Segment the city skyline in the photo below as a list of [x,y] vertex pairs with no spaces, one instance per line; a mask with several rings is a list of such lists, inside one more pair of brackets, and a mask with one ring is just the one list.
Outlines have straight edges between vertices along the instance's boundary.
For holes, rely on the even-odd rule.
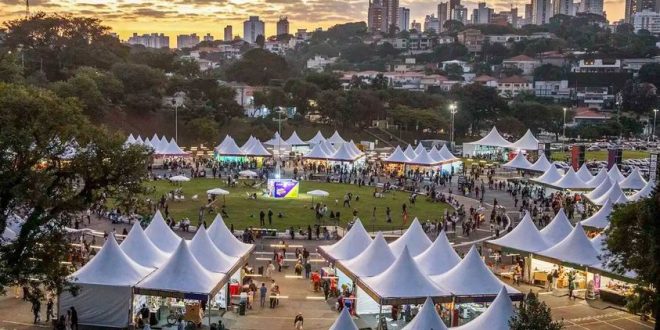
[[[219,39],[226,25],[233,25],[233,35],[243,35],[243,22],[251,16],[258,16],[264,21],[267,36],[275,35],[277,22],[281,16],[288,16],[291,32],[301,29],[313,30],[320,27],[324,29],[336,24],[359,21],[367,21],[368,0],[340,0],[336,1],[308,0],[277,1],[251,0],[200,1],[180,0],[171,1],[157,0],[150,2],[131,0],[89,0],[74,5],[66,0],[42,0],[31,4],[31,12],[63,13],[96,17],[100,19],[124,40],[134,33],[162,33],[174,37],[180,34],[192,34],[205,35],[209,33]],[[410,8],[410,21],[423,22],[426,15],[437,13],[438,0],[401,0],[398,6]],[[25,15],[24,1],[19,0],[0,0],[0,16],[7,19],[21,18]],[[605,0],[604,7],[610,22],[624,18],[625,1],[615,0]],[[524,6],[528,1],[486,1],[488,5],[497,12],[509,9],[511,2],[522,14]],[[477,7],[478,1],[461,1],[465,6],[471,10]],[[329,14],[318,15],[325,12]]]

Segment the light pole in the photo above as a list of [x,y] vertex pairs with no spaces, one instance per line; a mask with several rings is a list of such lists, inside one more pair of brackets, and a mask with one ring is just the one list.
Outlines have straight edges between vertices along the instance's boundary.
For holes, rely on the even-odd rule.
[[566,115],[567,109],[565,106],[563,109],[563,138],[565,142],[566,136]]
[[452,152],[454,149],[454,133],[455,129],[454,124],[455,126],[455,115],[457,112],[457,107],[455,103],[451,103],[449,107],[451,115],[451,124],[450,141],[450,145],[452,149]]
[[653,135],[655,141],[656,135],[656,121],[657,117],[658,109],[653,109],[654,114],[653,131]]
[[172,105],[174,106],[175,110],[175,140],[178,144],[179,143],[178,138],[178,109],[179,105],[176,99],[176,95],[172,100]]

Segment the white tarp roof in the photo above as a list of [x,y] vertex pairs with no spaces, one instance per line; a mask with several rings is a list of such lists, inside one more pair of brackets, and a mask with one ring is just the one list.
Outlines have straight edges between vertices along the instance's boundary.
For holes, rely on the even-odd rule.
[[445,145],[443,145],[439,152],[440,152],[440,154],[444,159],[446,161],[455,161],[460,159],[458,158],[451,153],[447,147],[446,143]]
[[331,156],[327,154],[322,147],[322,144],[316,144],[308,153],[303,156],[303,158],[320,159],[326,159],[330,157]]
[[411,145],[408,145],[404,151],[404,155],[408,158],[410,159],[414,159],[417,155]]
[[528,150],[538,150],[539,148],[539,140],[535,138],[531,131],[531,130],[528,129],[526,133],[520,139],[513,143],[512,143],[510,147],[515,149]]
[[540,230],[541,235],[550,246],[552,246],[564,239],[573,229],[573,227],[567,217],[563,208],[562,207],[549,224],[547,224],[544,228]]
[[[166,135],[163,135],[160,140],[159,146],[161,151],[162,150],[166,148],[168,148],[167,147],[169,143],[165,136]],[[153,145],[153,140],[152,143]]]
[[227,156],[243,156],[245,155],[244,151],[240,148],[232,137],[226,136],[222,143],[216,148],[216,152],[220,155]]
[[216,150],[221,149],[232,140],[234,139],[229,136],[230,135],[226,135],[224,139],[222,140],[220,144],[215,147]]
[[320,131],[317,131],[316,135],[314,137],[307,141],[308,144],[318,144],[327,140],[325,138]]
[[339,316],[329,329],[330,330],[358,330],[360,329],[356,326],[349,313],[348,308],[343,308]]
[[348,143],[349,150],[351,150],[354,154],[358,155],[362,155],[363,154],[362,150],[360,150],[354,142],[355,141],[351,140]]
[[187,153],[182,150],[172,138],[168,144],[164,147],[161,143],[161,147],[158,151],[157,149],[157,154],[171,156],[178,156],[187,155]]
[[586,266],[590,266],[598,262],[599,253],[594,249],[581,224],[579,222],[570,234],[566,238],[550,248],[546,250],[538,252],[536,254],[552,258],[561,261]]
[[498,294],[502,286],[506,286],[508,293],[521,293],[516,289],[509,286],[497,278],[486,265],[479,254],[475,246],[473,245],[462,261],[452,269],[440,275],[431,276],[432,281],[441,288],[446,290],[457,296],[494,295]]
[[529,212],[525,212],[525,215],[521,221],[508,233],[500,238],[488,241],[489,243],[504,247],[510,248],[521,251],[530,252],[534,252],[544,250],[551,246],[550,244],[546,242],[533,222]]
[[207,232],[211,240],[219,250],[229,256],[241,258],[247,254],[253,247],[253,245],[244,243],[239,240],[230,232],[219,213],[218,213],[210,226]]
[[[612,186],[612,180],[609,179],[608,175],[600,184],[595,187],[595,189],[588,193],[584,194],[586,198],[590,199],[588,200],[593,200],[598,198],[602,196],[607,193]],[[594,179],[595,181],[600,175],[601,177],[602,170],[601,171]]]
[[457,330],[480,330],[484,329],[493,330],[510,330],[509,321],[515,313],[513,305],[505,287],[502,287],[496,298],[490,305],[485,312],[466,324],[455,328]]
[[554,166],[550,163],[545,155],[545,153],[542,153],[535,163],[531,166],[529,170],[534,171],[541,172],[545,172],[552,166]]
[[599,205],[604,205],[610,199],[614,204],[627,203],[628,200],[620,186],[618,182],[614,181],[610,189],[606,193],[599,197],[595,199],[591,200],[594,204]]
[[131,145],[136,143],[136,141],[133,135],[134,134],[130,134],[124,144],[126,146]]
[[606,181],[610,181],[610,179],[606,169],[605,168],[601,168],[597,174],[597,175],[593,177],[590,181],[587,182],[587,186],[590,188],[596,188],[604,182]]
[[403,330],[446,330],[447,328],[443,321],[436,310],[435,305],[431,298],[427,296],[427,299],[418,313],[408,324],[403,327]]
[[171,229],[166,223],[159,210],[157,210],[149,225],[145,230],[146,236],[161,250],[169,254],[170,253],[174,252],[181,238],[171,230]]
[[431,157],[429,156],[428,152],[424,151],[420,152],[417,156],[409,161],[409,164],[424,166],[432,166],[438,164],[438,162]]
[[346,143],[346,139],[345,141],[339,134],[338,131],[335,131],[333,135],[329,138],[326,140],[330,143],[337,145],[341,144]]
[[340,161],[351,161],[349,162],[355,161],[358,157],[359,159],[360,155],[356,155],[354,154],[350,151],[347,143],[345,143],[341,145],[341,146],[335,153],[328,158],[329,160]]
[[219,250],[211,240],[204,226],[200,226],[193,238],[189,243],[190,250],[203,267],[212,272],[229,274],[231,270],[235,267],[239,260],[239,258],[229,256]]
[[144,142],[141,136],[139,134],[138,136],[135,140],[135,143],[141,145],[144,143]]
[[303,141],[298,135],[295,131],[294,130],[290,137],[286,140],[286,143],[293,146],[306,145],[308,145],[308,143]]
[[486,146],[497,147],[511,148],[512,144],[501,136],[496,127],[493,127],[489,133],[484,137],[478,141],[470,142],[469,144]]
[[528,170],[532,167],[532,163],[530,163],[522,152],[518,152],[518,153],[513,159],[506,163],[501,166],[504,167],[518,169]]
[[331,155],[335,153],[338,149],[333,146],[330,142],[326,141],[325,141],[321,143],[320,144],[320,145],[322,149],[326,154]]
[[130,258],[139,264],[146,267],[157,268],[164,264],[168,260],[169,255],[158,248],[145,234],[139,222],[135,222],[128,234],[121,244],[120,247]]
[[287,149],[291,147],[280,135],[279,132],[275,132],[274,137],[263,143],[266,145],[268,145],[282,149],[282,148]]
[[550,184],[551,184],[561,179],[563,177],[562,176],[558,169],[553,165],[551,165],[545,172],[544,174],[536,178],[535,178],[531,180],[539,183]]
[[447,238],[444,230],[442,230],[431,246],[423,252],[418,255],[414,258],[421,271],[427,275],[439,275],[449,270],[459,263],[461,259],[451,245]]
[[269,157],[273,155],[263,146],[263,145],[258,139],[253,137],[252,139],[252,143],[250,144],[249,149],[243,149],[244,153],[248,156]]
[[586,187],[586,183],[580,179],[571,166],[564,176],[559,180],[550,184],[550,185],[560,189],[582,189]]
[[644,188],[647,182],[642,176],[640,172],[638,167],[635,167],[632,171],[624,180],[620,182],[620,187],[623,189],[629,189],[638,190]]
[[423,152],[426,152],[426,149],[424,147],[421,143],[422,142],[418,143],[418,144],[414,150],[417,155],[418,155]]
[[393,152],[384,160],[385,162],[400,163],[408,163],[410,160],[404,153],[400,147],[401,146],[397,146]]
[[410,253],[408,247],[404,247],[400,255],[391,266],[381,273],[375,276],[361,279],[360,280],[381,298],[418,298],[428,296],[446,296],[451,294],[449,292],[441,289],[432,282],[418,267]]
[[579,178],[584,182],[588,182],[594,178],[594,176],[592,175],[585,162],[579,169],[576,173]]
[[89,284],[113,286],[133,286],[154,270],[152,268],[144,267],[133,260],[122,251],[116,241],[114,235],[109,235],[101,250],[86,264],[71,275],[70,279],[77,284]]
[[610,175],[611,180],[620,183],[625,179],[625,177],[620,171],[617,165],[616,164],[612,166],[612,167],[608,172],[609,177]]
[[654,189],[656,185],[654,181],[649,181],[645,186],[645,187],[627,199],[631,201],[638,201],[641,199],[649,197],[653,193],[653,189]]
[[584,226],[594,228],[602,229],[606,228],[609,224],[609,217],[612,212],[614,208],[614,205],[611,200],[607,199],[604,205],[595,213],[590,217],[579,222]]
[[429,152],[429,156],[437,162],[439,163],[442,162],[446,161],[444,157],[443,157],[438,149],[434,146],[433,146]]
[[397,256],[403,251],[404,247],[408,247],[411,255],[416,256],[423,252],[431,246],[432,242],[427,236],[417,218],[416,217],[403,235],[393,242],[389,244],[393,254]]
[[367,248],[362,251],[359,255],[351,259],[339,261],[339,263],[356,276],[361,278],[374,276],[379,274],[386,270],[394,261],[395,257],[384,238],[382,233],[378,232],[373,240]]
[[212,272],[204,268],[192,254],[185,240],[181,239],[170,259],[167,263],[145,278],[143,281],[136,285],[137,288],[167,291],[174,292],[204,294],[210,294],[224,279],[227,275],[220,273]]
[[345,260],[353,258],[358,255],[368,247],[372,240],[359,219],[356,220],[350,230],[337,242],[331,245],[320,246],[319,248],[335,260]]

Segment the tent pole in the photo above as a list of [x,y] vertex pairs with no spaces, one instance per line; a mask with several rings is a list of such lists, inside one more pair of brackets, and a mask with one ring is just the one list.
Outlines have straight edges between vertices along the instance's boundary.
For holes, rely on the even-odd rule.
[[133,322],[133,316],[134,308],[133,310],[134,304],[134,293],[132,289],[131,290],[131,296],[129,308],[129,313],[128,317],[129,317],[128,323],[129,327],[130,328]]
[[377,329],[382,329],[381,325],[382,313],[382,303],[381,305],[379,301],[379,307],[378,320],[378,324],[377,322],[378,326]]
[[209,329],[211,326],[211,309],[212,311],[211,304],[211,297],[209,294],[207,302],[208,311],[208,315]]
[[453,327],[454,325],[454,318],[455,300],[455,296],[452,296],[452,299],[450,307],[450,327]]

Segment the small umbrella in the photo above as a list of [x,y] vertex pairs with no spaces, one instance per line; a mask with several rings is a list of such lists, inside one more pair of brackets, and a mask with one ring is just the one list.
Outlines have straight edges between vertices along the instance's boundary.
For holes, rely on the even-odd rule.
[[327,191],[321,190],[314,190],[307,192],[307,194],[313,196],[312,205],[314,204],[314,197],[325,197],[329,196],[329,193]]
[[214,189],[207,190],[207,194],[210,195],[222,195],[223,197],[223,203],[227,204],[226,203],[225,196],[229,194],[229,192],[223,189],[219,188],[212,188]]
[[172,182],[186,182],[190,181],[190,178],[187,177],[182,175],[176,175],[178,176],[173,176],[168,179]]
[[255,177],[259,175],[255,172],[250,170],[242,170],[244,171],[240,171],[239,174],[240,176],[249,177]]

